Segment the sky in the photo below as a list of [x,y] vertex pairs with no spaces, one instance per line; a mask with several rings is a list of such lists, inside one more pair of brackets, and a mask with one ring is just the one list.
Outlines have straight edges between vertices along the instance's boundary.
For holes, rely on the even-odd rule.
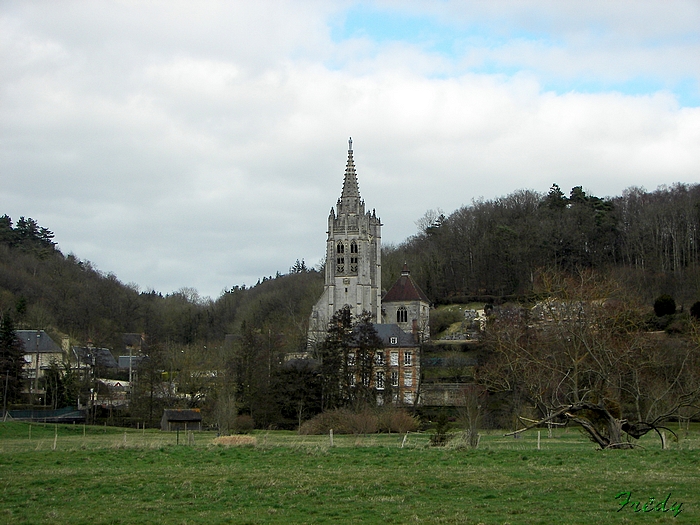
[[374,1],[66,1],[0,1],[0,214],[30,217],[53,232],[60,248],[139,289],[171,293],[188,287],[213,300],[235,285],[253,285],[262,277],[288,272],[298,258],[315,267],[324,256],[328,213],[340,195],[350,135],[361,195],[382,220],[382,243],[398,244],[417,232],[416,222],[431,209],[449,213],[480,198],[491,200],[523,188],[545,193],[554,182],[567,192],[576,185],[599,197],[619,195],[632,185],[652,190],[662,185],[700,182],[700,3],[696,1]]

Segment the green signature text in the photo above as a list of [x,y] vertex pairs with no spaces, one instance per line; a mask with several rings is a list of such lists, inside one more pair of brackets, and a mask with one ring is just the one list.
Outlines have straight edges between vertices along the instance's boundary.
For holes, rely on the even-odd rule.
[[615,498],[620,500],[618,512],[622,511],[627,506],[635,512],[672,512],[674,517],[678,516],[682,510],[683,503],[675,502],[671,505],[667,505],[671,496],[670,492],[663,501],[662,499],[657,500],[653,497],[650,497],[649,500],[644,503],[640,500],[632,500],[632,491],[624,491],[616,495]]

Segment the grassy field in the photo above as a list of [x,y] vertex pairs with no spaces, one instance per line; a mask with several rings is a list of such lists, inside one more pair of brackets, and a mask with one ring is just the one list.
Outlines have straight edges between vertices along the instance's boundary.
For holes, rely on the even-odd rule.
[[[700,523],[700,431],[692,428],[667,450],[661,450],[659,440],[649,436],[639,443],[645,448],[625,451],[599,451],[575,430],[558,430],[552,440],[543,437],[538,451],[536,431],[516,440],[494,432],[483,435],[478,451],[459,447],[429,448],[426,434],[397,435],[335,436],[332,449],[327,436],[301,436],[288,432],[260,432],[255,447],[225,447],[213,445],[214,433],[180,434],[98,427],[38,425],[0,423],[0,523],[103,524],[150,523],[184,524],[247,523],[384,523],[545,524]],[[654,497],[652,509],[670,493],[666,508],[678,503],[673,510],[643,512],[643,505]],[[621,507],[627,495],[615,500],[615,495],[631,490],[628,505]],[[638,513],[631,504],[641,499]]]

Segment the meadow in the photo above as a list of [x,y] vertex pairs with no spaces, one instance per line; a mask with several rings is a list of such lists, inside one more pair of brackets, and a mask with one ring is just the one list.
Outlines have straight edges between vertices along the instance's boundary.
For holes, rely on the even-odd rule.
[[457,437],[445,448],[428,447],[429,434],[346,436],[335,436],[332,448],[328,436],[302,436],[284,431],[257,432],[255,446],[229,447],[213,444],[216,434],[207,432],[184,433],[73,425],[32,424],[9,422],[0,424],[0,523],[100,524],[335,523],[562,524],[700,523],[700,428],[678,431],[680,440],[663,451],[657,436],[645,436],[635,450],[599,450],[575,429],[557,429],[550,440],[542,431],[541,450],[537,450],[537,431],[530,431],[520,439],[504,437],[502,432],[484,432],[477,451],[461,446]]

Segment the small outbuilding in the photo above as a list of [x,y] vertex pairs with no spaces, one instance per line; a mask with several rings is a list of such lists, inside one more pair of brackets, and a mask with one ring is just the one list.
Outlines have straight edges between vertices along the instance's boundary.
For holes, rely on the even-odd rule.
[[200,409],[165,409],[161,421],[161,431],[186,430],[195,430],[202,431],[202,415]]

